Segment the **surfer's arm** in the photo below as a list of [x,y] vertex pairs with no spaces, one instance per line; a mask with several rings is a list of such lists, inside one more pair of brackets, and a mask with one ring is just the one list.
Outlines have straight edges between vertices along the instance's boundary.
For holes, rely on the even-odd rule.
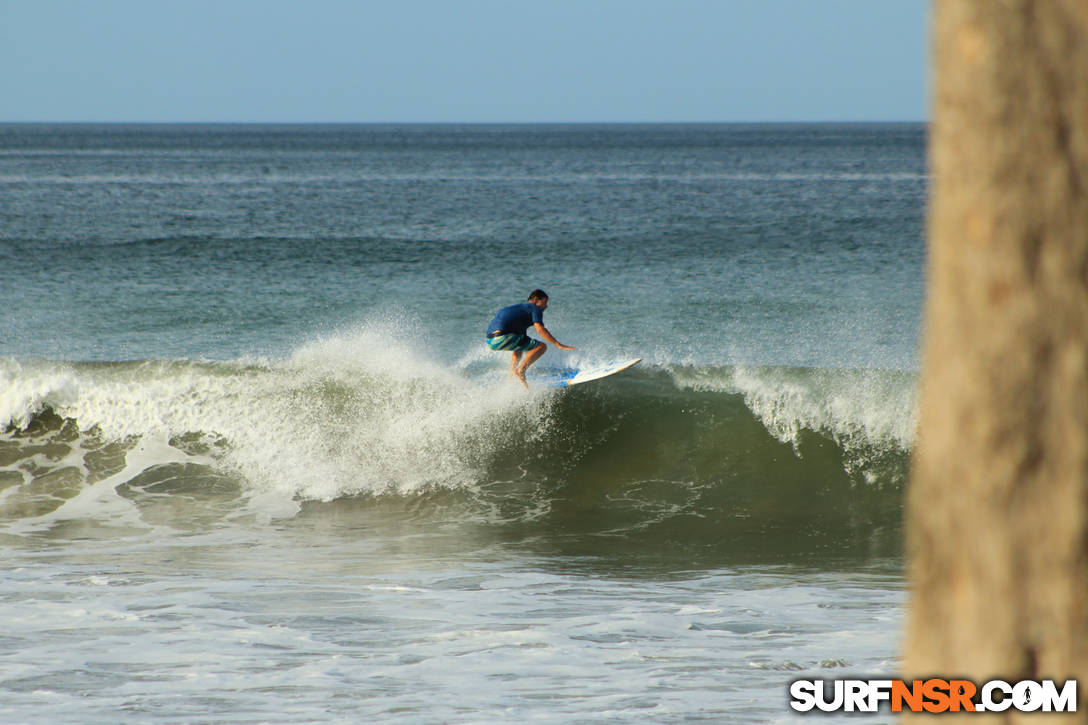
[[575,350],[576,348],[562,344],[551,334],[543,324],[538,322],[539,323],[534,323],[534,327],[539,336],[547,342],[554,345],[560,349],[570,351]]

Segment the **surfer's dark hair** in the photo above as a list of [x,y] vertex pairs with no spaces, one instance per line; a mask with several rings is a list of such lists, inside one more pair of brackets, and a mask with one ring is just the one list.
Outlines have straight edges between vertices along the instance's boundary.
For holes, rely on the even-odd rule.
[[537,299],[548,300],[549,298],[547,294],[543,290],[539,289],[535,289],[530,293],[528,297],[528,302]]

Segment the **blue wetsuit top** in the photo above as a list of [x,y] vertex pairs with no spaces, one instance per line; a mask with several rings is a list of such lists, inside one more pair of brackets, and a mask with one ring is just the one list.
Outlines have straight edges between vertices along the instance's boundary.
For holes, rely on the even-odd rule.
[[505,307],[499,310],[487,328],[488,335],[494,332],[501,332],[507,334],[517,334],[524,335],[529,326],[536,323],[543,323],[543,311],[535,304],[527,302]]

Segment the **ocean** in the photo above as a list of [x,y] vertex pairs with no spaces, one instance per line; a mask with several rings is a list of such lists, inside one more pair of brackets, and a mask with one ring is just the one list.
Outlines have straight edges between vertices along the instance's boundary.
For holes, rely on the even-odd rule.
[[[802,719],[787,706],[791,680],[897,674],[905,603],[902,503],[912,449],[924,280],[925,128],[923,124],[664,125],[36,125],[0,125],[0,622],[0,721],[5,723],[358,722],[405,723],[781,723]],[[486,348],[484,329],[498,307],[524,300],[535,287],[551,295],[544,323],[573,353],[551,348],[529,372],[527,391],[508,376],[509,355]],[[541,384],[556,371],[632,357],[644,362],[614,377],[564,390]]]

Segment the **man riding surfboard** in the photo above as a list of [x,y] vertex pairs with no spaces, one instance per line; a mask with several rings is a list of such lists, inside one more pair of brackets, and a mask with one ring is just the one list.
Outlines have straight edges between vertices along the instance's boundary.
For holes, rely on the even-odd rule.
[[508,306],[499,310],[487,328],[486,341],[490,349],[497,351],[510,351],[512,355],[510,371],[524,385],[528,387],[525,377],[526,370],[547,351],[547,346],[544,342],[527,336],[526,332],[531,325],[540,337],[560,349],[571,351],[577,348],[565,345],[556,340],[543,324],[543,313],[548,305],[548,296],[543,290],[538,289],[531,291],[527,302]]

